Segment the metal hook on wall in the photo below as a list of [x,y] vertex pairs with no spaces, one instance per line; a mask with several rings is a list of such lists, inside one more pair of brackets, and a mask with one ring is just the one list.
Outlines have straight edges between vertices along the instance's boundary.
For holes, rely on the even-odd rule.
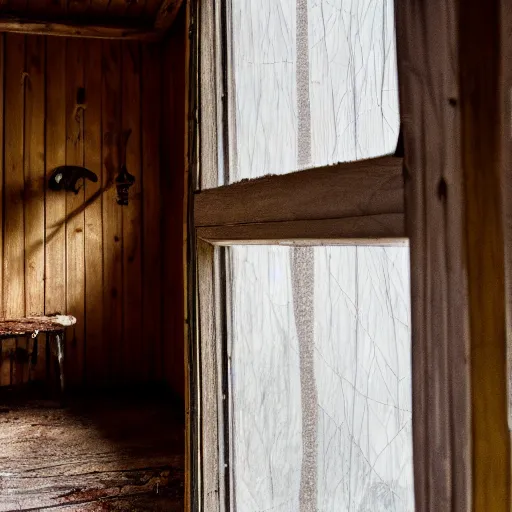
[[127,143],[132,131],[130,128],[122,134],[121,146],[120,150],[121,156],[121,161],[120,170],[115,181],[117,193],[117,204],[124,206],[128,205],[129,189],[135,182],[135,177],[127,171],[126,162]]

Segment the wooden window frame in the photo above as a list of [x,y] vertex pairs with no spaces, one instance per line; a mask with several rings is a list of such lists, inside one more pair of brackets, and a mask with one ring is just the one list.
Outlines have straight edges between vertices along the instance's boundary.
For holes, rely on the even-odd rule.
[[512,43],[505,28],[512,26],[512,15],[504,0],[477,1],[434,0],[429,2],[395,0],[401,116],[406,157],[390,156],[259,178],[217,188],[219,150],[229,156],[229,137],[223,120],[232,115],[219,85],[229,88],[231,67],[217,35],[227,17],[221,11],[223,2],[192,1],[192,74],[197,94],[193,94],[192,163],[188,224],[189,242],[189,398],[189,508],[214,512],[231,510],[228,501],[230,481],[226,431],[226,385],[222,372],[228,305],[222,247],[237,244],[401,244],[409,239],[411,256],[414,474],[416,511],[510,511],[510,440],[507,419],[507,337],[511,331],[512,279],[510,269],[512,182],[511,74]]

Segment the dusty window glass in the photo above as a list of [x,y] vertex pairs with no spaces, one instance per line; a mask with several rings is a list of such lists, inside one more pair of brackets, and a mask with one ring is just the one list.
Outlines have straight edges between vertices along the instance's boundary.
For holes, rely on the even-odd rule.
[[231,310],[228,348],[232,487],[231,498],[233,509],[248,512],[278,511],[283,512],[313,511],[338,512],[402,512],[414,510],[412,449],[410,316],[409,263],[408,247],[344,246],[321,247],[235,246],[228,249],[227,255]]
[[231,0],[231,16],[230,31],[232,72],[230,105],[232,110],[229,129],[232,133],[230,147],[229,182],[271,174],[283,174],[299,169],[390,154],[395,150],[399,131],[399,115],[393,1],[354,0],[350,2],[340,0]]

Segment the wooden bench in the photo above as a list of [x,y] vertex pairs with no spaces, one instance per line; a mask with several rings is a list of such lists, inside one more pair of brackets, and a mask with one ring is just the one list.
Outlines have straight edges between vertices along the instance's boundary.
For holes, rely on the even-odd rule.
[[[13,319],[0,319],[0,347],[3,340],[29,336],[36,340],[39,334],[48,334],[50,343],[59,365],[59,374],[61,391],[64,392],[64,373],[63,369],[64,361],[64,343],[65,329],[70,326],[74,325],[76,321],[75,317],[68,315],[55,315],[51,316],[35,316]],[[34,353],[37,359],[37,344]]]

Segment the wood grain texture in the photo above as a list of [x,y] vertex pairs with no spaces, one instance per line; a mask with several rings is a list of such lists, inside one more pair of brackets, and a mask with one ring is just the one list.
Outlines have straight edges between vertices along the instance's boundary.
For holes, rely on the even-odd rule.
[[214,512],[220,512],[220,469],[219,465],[220,439],[220,434],[218,426],[220,415],[218,398],[219,366],[217,355],[218,330],[217,329],[218,311],[215,300],[216,296],[215,284],[218,277],[215,272],[215,248],[206,242],[198,241],[196,246],[197,254],[197,287],[199,299],[199,307],[200,329],[199,338],[201,373],[200,391],[201,395],[201,438],[198,442],[197,450],[201,455],[202,480],[201,501],[203,510]]
[[[47,53],[51,58],[47,60],[46,73],[46,142],[45,150],[46,166],[46,179],[49,179],[54,169],[65,162],[66,154],[66,109],[65,100],[66,80],[65,76],[66,66],[65,47],[61,40],[50,38],[45,40]],[[65,312],[66,306],[66,282],[65,243],[66,195],[53,191],[46,186],[45,209],[46,216],[45,243],[45,309],[47,313],[60,312]]]
[[26,311],[28,315],[41,315],[44,311],[44,205],[45,171],[44,146],[45,128],[45,49],[43,37],[35,37],[26,39],[26,62],[25,66],[26,74],[24,132],[25,143],[24,148],[25,206],[25,267]]
[[[401,108],[405,147],[404,161],[407,229],[410,238],[413,342],[413,389],[415,492],[417,510],[510,510],[510,451],[506,417],[506,357],[503,276],[503,238],[500,193],[503,186],[500,149],[501,109],[499,99],[502,86],[499,77],[499,2],[469,2],[396,3]],[[477,39],[474,31],[482,29]]]
[[[471,501],[470,476],[470,453],[469,376],[468,369],[469,343],[466,277],[463,272],[462,233],[462,179],[460,163],[460,124],[456,111],[449,103],[450,98],[457,99],[458,63],[454,33],[456,20],[452,11],[445,9],[441,2],[433,2],[425,12],[416,5],[397,4],[398,55],[401,101],[405,148],[404,171],[406,178],[406,223],[410,239],[412,311],[413,385],[415,497],[418,510],[469,510]],[[456,428],[459,435],[451,437]]]
[[299,220],[330,219],[371,215],[403,213],[403,182],[400,159],[392,157],[384,157],[375,159],[341,164],[277,176],[269,176],[200,192],[195,194],[194,218],[196,227]]
[[4,132],[4,158],[5,164],[4,187],[4,249],[3,256],[4,278],[3,284],[4,294],[4,314],[8,317],[25,315],[25,288],[24,199],[24,123],[25,61],[25,35],[6,35],[6,43],[10,50],[6,53],[5,104],[9,106],[4,113],[5,126],[10,128]]
[[161,34],[155,31],[152,26],[124,25],[93,25],[89,25],[77,21],[53,22],[42,19],[38,21],[19,17],[2,15],[0,18],[0,31],[8,33],[23,33],[35,35],[46,35],[81,38],[120,39],[131,39],[149,41],[155,41],[161,38]]
[[261,223],[254,223],[220,226],[196,228],[196,233],[199,238],[213,244],[219,245],[244,244],[278,244],[325,243],[333,244],[340,243],[351,245],[356,243],[369,244],[393,244],[406,239],[404,214],[382,214],[376,215],[323,220],[307,220]]
[[[510,86],[503,80],[501,54],[502,43],[500,29],[506,34],[511,28],[502,23],[500,8],[507,3],[495,0],[482,3],[475,0],[467,0],[459,9],[459,46],[462,161],[465,199],[465,237],[469,300],[471,344],[471,397],[473,440],[472,481],[473,495],[473,511],[509,511],[512,507],[510,434],[508,426],[508,408],[507,349],[504,238],[504,206],[501,199],[506,178],[503,155],[510,151],[510,142],[504,146],[502,135],[509,123],[503,124],[502,112],[506,108],[500,100],[505,92],[510,94]],[[474,30],[483,28],[477,42],[474,36]]]
[[[66,338],[66,360],[69,376],[68,381],[70,385],[81,384],[84,374],[85,334],[85,293],[84,236],[85,231],[83,206],[85,197],[83,183],[77,183],[81,190],[76,194],[70,193],[66,194],[66,310],[71,312],[77,319],[77,323]],[[76,39],[66,39],[66,165],[84,166],[84,108],[79,97],[79,90],[84,89],[84,41]]]
[[[27,315],[40,315],[44,313],[45,307],[45,286],[44,282],[45,264],[45,132],[45,51],[44,38],[40,37],[27,38],[26,45],[26,59],[25,68],[27,73],[25,95],[25,110],[24,127],[25,131],[24,164],[25,188],[25,276],[26,302],[25,309]],[[45,375],[45,356],[46,336],[42,335],[37,340],[38,357],[37,364],[33,365],[33,378],[42,379]]]
[[[505,177],[503,191],[504,217],[505,270],[507,305],[507,332],[509,337],[512,332],[512,179],[509,178],[512,174],[512,99],[510,93],[512,86],[512,68],[510,64],[512,57],[512,31],[501,30],[501,71],[505,86],[500,89],[501,96],[500,100],[504,106],[501,112],[502,118],[502,164]],[[512,426],[512,343],[508,342],[508,349],[509,406],[509,430]],[[502,2],[501,9],[501,23],[502,27],[512,26],[512,10],[508,4]]]
[[[141,140],[141,62],[140,45],[136,42],[122,42],[122,133],[131,130],[126,153],[126,165],[129,172],[135,177],[135,181],[130,190],[130,200],[128,205],[121,208],[123,217],[122,221],[123,233],[123,304],[124,320],[123,363],[125,378],[129,380],[141,380],[145,373],[144,367],[139,364],[141,349],[143,343],[142,334],[142,261],[141,257],[142,235],[141,199],[142,195]],[[135,103],[139,108],[131,108]]]
[[120,160],[119,156],[121,128],[121,44],[117,41],[104,41],[102,67],[103,77],[102,100],[103,160],[103,186],[106,190],[103,194],[103,253],[104,275],[103,283],[104,301],[104,339],[108,341],[105,357],[108,352],[108,362],[111,374],[120,376],[122,372],[123,314],[123,244],[122,209],[116,204],[116,191],[113,185],[119,168]]
[[[62,44],[62,40],[54,38],[45,39],[46,54],[52,57],[46,61],[46,123],[45,130],[46,142],[45,149],[46,171],[46,183],[55,168],[63,164],[66,157],[66,81],[65,77],[66,63],[66,45]],[[45,186],[45,313],[66,312],[66,196]],[[49,344],[43,354],[49,357],[45,364],[47,373],[46,380],[58,377],[53,373],[54,367],[50,362]]]
[[[4,141],[4,104],[5,82],[5,35],[1,33],[0,38],[0,111],[2,122],[0,122],[0,140]],[[0,144],[0,200],[1,204],[0,211],[0,224],[2,227],[0,230],[0,247],[2,247],[2,256],[3,258],[3,215],[4,193],[4,149],[3,144]],[[2,345],[0,348],[0,386],[8,384],[9,368],[9,361],[7,356],[7,352]],[[3,262],[0,266],[0,315],[4,317],[3,284]]]
[[133,403],[119,402],[111,400],[96,400],[96,404],[75,402],[70,409],[57,408],[55,404],[46,402],[20,407],[9,405],[2,407],[0,426],[6,444],[0,456],[0,470],[2,474],[2,485],[0,489],[0,511],[58,509],[81,511],[116,510],[150,510],[183,511],[183,428],[166,403]]
[[[0,38],[6,41],[4,51],[0,51],[0,73],[3,77],[5,53],[5,87],[0,87],[6,109],[0,127],[4,134],[0,141],[0,148],[5,148],[5,187],[2,197],[9,209],[1,223],[3,260],[2,267],[11,278],[1,280],[2,307],[8,316],[23,316],[25,312],[70,313],[77,316],[76,337],[69,331],[67,357],[71,384],[92,386],[117,385],[127,380],[158,381],[164,378],[163,371],[179,393],[183,393],[183,327],[182,243],[183,237],[183,179],[184,159],[172,161],[177,152],[184,156],[184,103],[176,102],[172,112],[173,127],[166,134],[175,138],[171,145],[161,143],[163,52],[154,46],[142,49],[137,42],[122,43],[51,38],[10,34]],[[99,182],[76,183],[81,187],[79,194],[51,191],[46,184],[54,169],[67,162],[84,165],[98,175]],[[112,184],[119,168],[118,144],[121,128],[133,130],[128,149],[128,167],[138,180],[130,192],[129,207],[124,209],[115,202],[116,191]],[[164,274],[179,301],[172,295],[167,304],[171,312],[166,319],[166,361],[163,356],[162,313],[164,286],[163,258],[177,264]],[[166,94],[185,94],[182,70],[185,54],[175,58]],[[38,364],[30,373],[37,380],[51,377],[52,365],[43,361],[47,352],[40,336]],[[0,385],[9,385],[18,366],[11,364],[9,345],[2,353]],[[172,204],[168,211],[169,242],[163,241],[161,197],[164,185]],[[16,374],[29,378],[26,361]],[[32,351],[32,345],[20,340],[18,349]],[[167,168],[164,175],[160,151],[164,149]]]
[[85,361],[87,382],[92,384],[105,381],[107,377],[107,369],[104,363],[103,314],[103,238],[102,227],[103,223],[102,210],[102,114],[102,46],[101,41],[90,41],[85,48],[84,76],[85,86],[86,102],[84,126],[85,162],[86,167],[98,175],[98,183],[86,181],[84,185],[85,189],[85,252],[85,312],[86,354]]
[[142,211],[143,219],[142,241],[143,277],[143,329],[146,339],[141,347],[142,353],[141,365],[149,375],[153,375],[157,380],[162,378],[163,365],[162,356],[162,303],[160,299],[163,289],[161,277],[163,260],[160,242],[162,232],[161,178],[159,144],[162,114],[158,103],[153,99],[162,96],[162,69],[160,65],[162,56],[161,47],[152,44],[142,46],[142,63],[144,80],[142,84],[142,144],[143,192]]
[[[213,1],[202,4],[199,10],[201,33],[199,44],[200,75],[198,81],[201,101],[200,108],[199,136],[200,144],[200,164],[198,168],[200,175],[196,177],[197,189],[204,190],[216,187],[219,182],[217,173],[218,149],[217,106],[217,78],[216,55],[215,38],[215,9]],[[201,44],[202,40],[206,44]]]

